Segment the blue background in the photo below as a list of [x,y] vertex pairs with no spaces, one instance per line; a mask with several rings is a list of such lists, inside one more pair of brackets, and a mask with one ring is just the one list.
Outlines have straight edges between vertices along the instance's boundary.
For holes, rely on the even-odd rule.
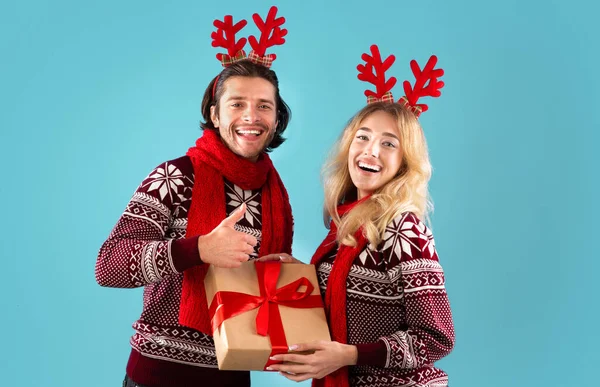
[[[371,43],[378,43],[384,54],[395,53],[397,60],[389,75],[412,80],[408,62],[414,58],[423,63],[434,52],[446,73],[442,98],[433,101],[421,120],[428,139],[434,172],[430,187],[436,206],[433,227],[452,305],[457,336],[455,351],[438,364],[449,373],[452,386],[570,386],[599,384],[595,366],[600,346],[597,293],[598,255],[595,246],[600,215],[598,204],[599,89],[598,4],[590,0],[556,1],[312,1],[277,1],[289,31],[286,44],[271,51],[279,55],[274,67],[280,77],[282,94],[294,112],[285,143],[272,156],[289,190],[296,221],[295,255],[306,262],[325,234],[320,218],[322,198],[319,171],[326,153],[351,115],[364,105],[364,84],[356,79],[356,66]],[[272,2],[225,1],[215,2],[103,1],[99,2],[22,0],[0,4],[0,155],[6,179],[0,185],[3,219],[1,233],[1,384],[7,386],[118,386],[123,378],[132,323],[141,311],[141,290],[101,289],[94,281],[95,256],[140,181],[158,163],[182,155],[199,135],[201,93],[220,68],[209,40],[213,20],[228,13],[248,20],[253,12],[265,14]],[[274,374],[252,373],[254,385],[296,385]]]

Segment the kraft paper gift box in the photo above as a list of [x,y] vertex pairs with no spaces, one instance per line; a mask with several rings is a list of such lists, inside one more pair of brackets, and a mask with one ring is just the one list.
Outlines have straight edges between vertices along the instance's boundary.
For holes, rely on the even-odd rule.
[[314,265],[291,263],[247,261],[240,268],[229,269],[210,266],[206,275],[204,283],[213,326],[213,333],[219,370],[263,370],[269,365],[275,363],[268,358],[277,353],[288,353],[288,345],[319,340],[331,340],[322,302]]

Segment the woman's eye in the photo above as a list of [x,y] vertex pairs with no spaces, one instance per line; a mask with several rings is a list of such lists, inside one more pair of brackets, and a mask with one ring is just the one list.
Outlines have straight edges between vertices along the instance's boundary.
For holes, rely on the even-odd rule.
[[359,135],[355,138],[365,141],[369,140],[368,139],[368,137],[364,135]]
[[386,147],[396,148],[396,145],[394,143],[386,141],[387,142],[385,142],[382,144]]

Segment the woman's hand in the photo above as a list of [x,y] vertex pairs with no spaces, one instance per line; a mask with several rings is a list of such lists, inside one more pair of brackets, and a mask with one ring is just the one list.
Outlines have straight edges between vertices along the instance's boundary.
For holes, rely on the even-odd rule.
[[275,355],[270,359],[296,363],[298,364],[273,364],[266,369],[279,371],[282,375],[291,380],[298,382],[313,378],[319,379],[332,373],[342,367],[356,364],[358,354],[356,346],[343,344],[335,341],[318,341],[315,342],[290,346],[290,351],[314,351],[314,353],[309,355],[295,354],[281,354]]
[[265,261],[279,261],[283,263],[305,263],[285,253],[281,253],[277,254],[271,254],[263,256],[255,260],[264,262]]

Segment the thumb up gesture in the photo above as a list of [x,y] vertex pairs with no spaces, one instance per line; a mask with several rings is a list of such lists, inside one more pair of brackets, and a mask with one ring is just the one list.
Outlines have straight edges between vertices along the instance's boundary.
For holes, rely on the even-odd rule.
[[243,218],[246,211],[246,203],[241,205],[208,234],[198,237],[198,246],[200,257],[204,263],[211,264],[218,267],[229,268],[241,267],[241,263],[247,261],[249,257],[254,251],[254,247],[257,243],[257,239],[251,235],[235,230],[234,227],[237,222]]

